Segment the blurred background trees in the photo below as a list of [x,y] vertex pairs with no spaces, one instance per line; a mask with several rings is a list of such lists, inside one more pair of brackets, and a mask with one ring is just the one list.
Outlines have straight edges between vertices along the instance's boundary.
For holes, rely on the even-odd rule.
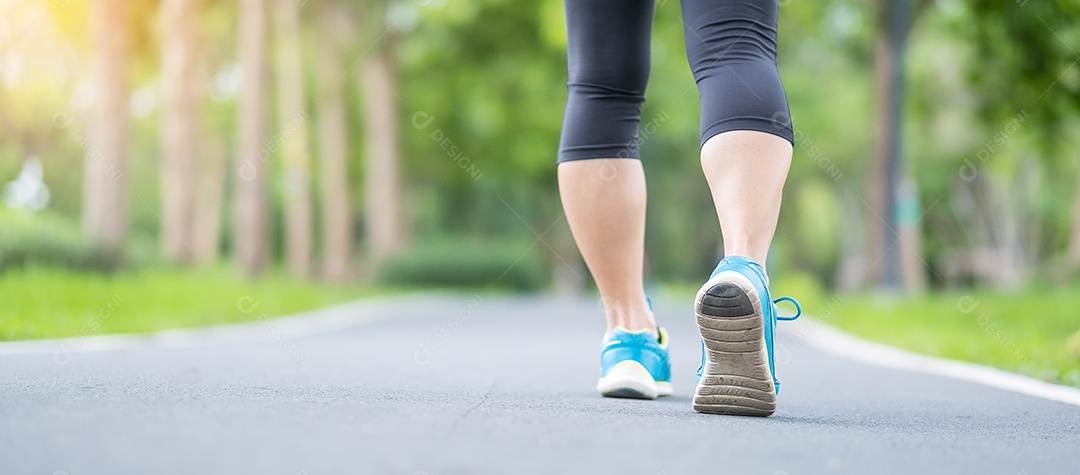
[[132,51],[132,34],[129,27],[131,6],[123,0],[99,0],[91,3],[89,18],[91,25],[91,70],[92,90],[95,97],[91,114],[90,131],[84,147],[85,160],[84,167],[82,221],[87,240],[101,244],[113,251],[119,251],[125,246],[128,234],[129,195],[128,190],[129,132],[130,58]]
[[245,0],[239,4],[243,13],[239,18],[239,55],[240,69],[234,73],[241,76],[238,121],[237,180],[235,184],[235,209],[233,233],[233,253],[238,268],[245,274],[251,276],[262,272],[268,264],[270,248],[269,199],[269,176],[272,165],[269,161],[272,157],[267,140],[267,77],[267,41],[268,33],[266,0]]
[[[565,45],[562,0],[448,0],[347,2],[339,0],[138,1],[88,0],[67,2],[6,1],[0,27],[0,182],[13,181],[31,157],[39,157],[52,198],[46,210],[0,212],[0,268],[51,260],[103,270],[206,265],[227,260],[252,277],[280,266],[296,278],[577,289],[589,284],[562,218],[555,182],[554,158],[565,97]],[[889,268],[899,273],[906,289],[983,285],[1006,288],[1072,279],[1080,265],[1080,173],[1077,131],[1080,103],[1080,5],[1073,1],[947,0],[890,1],[832,0],[824,2],[781,2],[780,64],[796,128],[795,159],[770,267],[778,274],[806,274],[829,288],[876,288]],[[697,96],[685,58],[678,1],[658,0],[653,41],[653,72],[642,122],[641,147],[649,179],[648,274],[657,281],[695,282],[712,269],[721,247],[709,195],[697,162]],[[886,42],[891,11],[905,12],[906,52],[892,64]],[[886,182],[889,130],[900,131],[894,187]],[[891,92],[903,85],[897,128],[883,126]],[[891,83],[891,67],[903,65],[903,83]],[[45,226],[15,226],[30,213]],[[80,235],[78,244],[47,235],[70,233]]]

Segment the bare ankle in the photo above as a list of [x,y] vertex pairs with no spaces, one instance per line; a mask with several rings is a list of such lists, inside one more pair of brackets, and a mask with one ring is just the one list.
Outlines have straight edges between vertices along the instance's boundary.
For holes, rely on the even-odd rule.
[[645,298],[625,300],[604,299],[604,307],[607,318],[609,330],[618,327],[631,332],[645,330],[656,332],[656,325],[654,316]]

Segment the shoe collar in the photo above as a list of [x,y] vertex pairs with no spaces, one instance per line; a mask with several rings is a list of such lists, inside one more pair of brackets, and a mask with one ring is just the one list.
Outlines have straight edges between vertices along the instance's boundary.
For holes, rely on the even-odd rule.
[[619,335],[625,335],[633,337],[641,337],[646,335],[651,336],[655,336],[658,344],[663,348],[667,348],[669,340],[668,331],[664,328],[658,326],[655,332],[651,330],[647,329],[636,330],[632,331],[622,327],[616,327],[606,334],[604,340],[607,341]]

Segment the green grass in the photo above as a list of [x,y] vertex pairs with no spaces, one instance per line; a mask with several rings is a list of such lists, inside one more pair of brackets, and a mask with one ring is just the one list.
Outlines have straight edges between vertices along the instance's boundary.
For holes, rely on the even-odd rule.
[[[852,295],[837,295],[824,290],[810,279],[801,277],[788,277],[774,282],[773,289],[776,295],[790,295],[799,299],[806,314],[861,337],[921,353],[989,365],[1048,381],[1080,387],[1080,287],[1044,288],[1012,293],[985,291],[933,293],[915,297],[902,297],[864,294]],[[680,297],[687,293],[685,289],[673,289]]]
[[984,291],[967,293],[944,293],[909,299],[862,296],[845,298],[818,318],[854,334],[918,352],[985,364],[1024,374],[1048,381],[1080,386],[1080,289],[1036,290],[1018,294],[1007,294]]
[[144,273],[137,271],[113,274],[90,273],[54,268],[29,267],[0,273],[0,340],[17,340],[102,334],[141,332],[255,320],[262,316],[278,316],[342,302],[373,294],[375,290],[354,285],[331,285],[295,281],[276,274],[249,282],[227,268],[186,271],[155,268]]

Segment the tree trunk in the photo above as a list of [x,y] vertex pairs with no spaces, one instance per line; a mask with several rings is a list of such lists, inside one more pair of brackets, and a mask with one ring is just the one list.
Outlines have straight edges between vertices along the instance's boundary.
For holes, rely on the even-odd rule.
[[[199,265],[209,265],[217,261],[219,250],[219,239],[221,235],[221,222],[227,165],[226,146],[220,137],[213,137],[205,142],[202,155],[199,161],[198,188],[195,200],[196,209],[193,226],[193,244],[194,262]],[[209,137],[212,131],[203,131]]]
[[902,161],[903,91],[904,85],[903,62],[906,39],[909,29],[910,2],[906,0],[890,0],[879,4],[875,56],[875,93],[877,100],[876,139],[869,179],[871,217],[868,221],[870,230],[868,249],[871,265],[867,272],[869,281],[890,290],[918,290],[922,285],[921,269],[912,262],[922,262],[918,245],[908,241],[920,237],[917,221],[920,214],[917,210],[908,209],[916,200],[917,193],[913,191],[906,196],[901,196],[901,186],[904,169]]
[[199,49],[197,34],[198,0],[163,0],[160,13],[164,33],[161,74],[164,90],[162,136],[162,225],[161,234],[164,258],[170,262],[190,264],[195,260],[194,227],[196,212],[196,196],[197,167],[200,154],[199,113],[198,59]]
[[278,0],[274,13],[278,49],[276,57],[279,104],[279,120],[284,126],[280,133],[283,137],[282,152],[284,175],[285,240],[287,264],[290,274],[299,278],[308,278],[311,272],[313,237],[311,185],[307,127],[306,123],[308,116],[304,102],[304,87],[299,26],[299,4],[294,0]]
[[266,103],[265,99],[266,75],[266,19],[265,0],[240,0],[240,49],[239,56],[244,73],[238,121],[239,144],[238,157],[238,179],[236,185],[235,212],[235,228],[233,234],[233,250],[237,265],[242,272],[250,276],[260,274],[267,265],[269,254],[267,177],[268,171],[267,163],[268,155],[265,123]]
[[83,228],[89,239],[98,242],[119,253],[124,247],[128,231],[128,193],[126,176],[129,130],[129,60],[130,52],[129,3],[125,0],[92,0],[90,18],[94,46],[92,57],[95,97],[93,120],[89,127],[91,144],[87,149],[84,174]]
[[871,262],[866,275],[867,283],[875,286],[884,280],[885,268],[888,264],[887,254],[893,241],[888,222],[892,212],[890,199],[888,193],[890,189],[887,185],[889,180],[888,171],[890,128],[891,104],[890,100],[894,65],[891,59],[891,47],[889,43],[888,20],[889,7],[885,1],[878,5],[879,10],[876,28],[874,59],[874,85],[876,110],[875,115],[875,137],[867,186],[869,193],[870,216],[867,220],[869,235],[867,250]]
[[377,47],[372,49],[373,54],[366,57],[362,70],[365,112],[366,163],[365,186],[366,191],[367,249],[373,268],[377,268],[386,257],[402,247],[405,236],[400,174],[399,170],[398,121],[397,97],[393,87],[395,83],[395,66],[389,48]]
[[319,25],[319,62],[321,98],[319,104],[321,170],[323,221],[323,275],[327,280],[338,281],[349,277],[351,254],[353,246],[352,219],[348,189],[348,143],[342,74],[342,50],[341,41],[348,41],[353,36],[346,31],[354,20],[347,9],[325,0],[320,3],[321,17],[327,19],[329,26]]
[[1080,167],[1078,167],[1077,176],[1077,186],[1074,195],[1072,222],[1072,226],[1066,254],[1067,258],[1067,269],[1070,275],[1080,269]]

